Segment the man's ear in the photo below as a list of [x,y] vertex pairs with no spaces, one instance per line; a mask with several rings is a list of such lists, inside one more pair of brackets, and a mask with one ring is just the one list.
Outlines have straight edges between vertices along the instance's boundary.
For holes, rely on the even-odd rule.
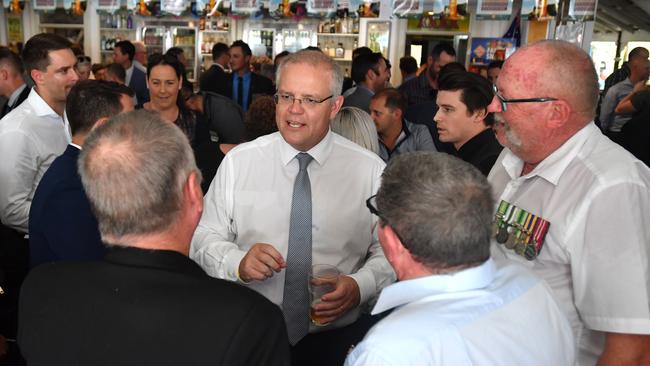
[[43,72],[37,69],[33,69],[32,71],[31,69],[30,75],[35,84],[38,85],[42,83],[43,79]]
[[406,252],[408,255],[408,252],[401,242],[401,241],[391,226],[387,224],[382,225],[380,224],[379,228],[380,232],[379,234],[381,243],[387,256],[390,256],[391,260],[398,258]]
[[484,123],[484,121],[488,114],[487,109],[480,109],[482,110],[478,110],[474,111],[473,116],[473,122],[476,123]]
[[562,100],[554,101],[548,103],[552,104],[549,106],[550,110],[550,114],[546,124],[548,128],[555,129],[560,128],[566,124],[570,120],[570,116],[572,112],[572,108],[566,101]]
[[341,108],[344,102],[344,98],[343,96],[339,96],[334,99],[334,100],[331,105],[330,120],[334,118]]
[[196,171],[192,171],[188,177],[183,188],[184,194],[186,198],[188,205],[195,210],[200,215],[203,210],[203,193],[200,185],[200,181],[198,173]]

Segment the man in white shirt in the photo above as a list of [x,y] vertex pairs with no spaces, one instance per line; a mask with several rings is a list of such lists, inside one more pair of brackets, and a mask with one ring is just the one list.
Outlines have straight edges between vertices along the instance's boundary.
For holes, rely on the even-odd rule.
[[544,282],[520,265],[510,264],[498,269],[490,256],[490,239],[493,204],[490,187],[485,177],[471,165],[447,154],[416,152],[399,155],[386,167],[378,194],[367,202],[369,210],[380,217],[379,238],[387,258],[395,270],[400,281],[383,289],[372,314],[395,309],[374,327],[348,357],[346,365],[572,365],[574,360],[574,341],[569,323]]
[[[209,275],[245,284],[261,293],[283,308],[293,348],[293,364],[341,364],[350,345],[361,338],[349,337],[363,305],[394,279],[394,275],[373,233],[376,221],[365,208],[364,201],[376,191],[384,164],[378,156],[331,132],[328,125],[342,105],[344,99],[340,95],[343,73],[330,58],[317,51],[301,51],[285,57],[277,73],[276,118],[279,131],[234,148],[223,160],[206,196],[203,216],[194,236],[190,255]],[[320,304],[314,306],[314,311],[326,326],[310,325],[309,304],[307,289],[311,264],[330,264],[338,267],[342,274],[334,291],[323,296]],[[306,250],[305,257],[297,256],[299,250]]]
[[650,170],[622,148],[604,136],[593,122],[598,98],[598,80],[592,61],[582,49],[564,41],[543,41],[520,49],[507,60],[497,81],[496,95],[489,107],[489,112],[495,112],[497,140],[505,147],[489,175],[498,207],[495,217],[495,241],[492,247],[493,257],[500,262],[517,261],[524,264],[546,280],[571,323],[577,343],[577,365],[643,364],[650,361],[650,270],[647,264],[650,250],[650,230],[647,225],[650,214]]
[[34,36],[27,41],[22,53],[25,70],[31,77],[35,84],[27,99],[3,118],[0,122],[0,220],[2,224],[0,231],[0,246],[3,254],[0,258],[0,266],[5,272],[7,279],[7,286],[3,288],[8,306],[0,311],[0,323],[9,324],[9,330],[5,335],[12,336],[15,332],[16,314],[10,310],[17,306],[18,290],[27,271],[28,259],[28,243],[24,238],[28,230],[28,217],[33,197],[39,181],[54,159],[62,154],[70,140],[70,132],[63,117],[67,94],[78,79],[74,67],[77,61],[70,47],[70,42],[59,36],[43,33]]

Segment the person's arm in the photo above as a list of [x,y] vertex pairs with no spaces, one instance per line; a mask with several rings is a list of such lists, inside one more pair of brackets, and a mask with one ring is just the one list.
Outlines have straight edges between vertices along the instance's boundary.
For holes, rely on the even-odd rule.
[[635,107],[632,102],[632,98],[640,92],[640,91],[647,90],[644,80],[635,84],[634,89],[621,100],[618,104],[615,109],[615,114],[631,114],[637,111]]
[[640,335],[613,333],[607,333],[606,338],[604,351],[601,355],[597,364],[599,366],[625,366],[646,365],[650,364],[650,335]]
[[431,135],[428,130],[425,126],[420,126],[416,125],[413,127],[417,127],[417,134],[416,138],[417,140],[416,145],[417,151],[429,151],[436,152],[437,150],[434,143]]
[[0,218],[3,224],[16,230],[27,233],[28,229],[28,219],[31,202],[30,196],[38,170],[38,157],[36,151],[38,144],[21,131],[11,131],[0,135]]
[[611,124],[614,112],[616,105],[615,94],[616,88],[612,89],[609,89],[607,93],[603,99],[601,106],[599,119],[601,123],[601,129],[604,131],[608,131],[609,127]]

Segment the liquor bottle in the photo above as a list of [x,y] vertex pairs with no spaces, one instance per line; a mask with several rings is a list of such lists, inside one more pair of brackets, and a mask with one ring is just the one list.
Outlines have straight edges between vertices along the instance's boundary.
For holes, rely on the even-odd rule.
[[127,23],[127,29],[133,29],[133,19],[130,13],[127,18],[126,25]]
[[338,58],[343,58],[344,56],[344,49],[342,43],[338,43],[338,47],[335,50],[335,57]]

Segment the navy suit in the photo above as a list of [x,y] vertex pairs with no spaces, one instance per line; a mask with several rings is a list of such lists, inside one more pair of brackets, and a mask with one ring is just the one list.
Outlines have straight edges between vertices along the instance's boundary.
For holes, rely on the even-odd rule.
[[128,85],[136,94],[138,104],[142,105],[150,100],[149,93],[147,85],[147,80],[146,73],[137,68],[138,67],[133,66],[133,72],[130,81]]
[[69,144],[64,153],[55,159],[40,181],[35,193],[31,206],[29,220],[30,263],[31,267],[47,262],[66,260],[99,260],[104,256],[106,249],[101,240],[96,219],[91,211],[90,205],[77,171],[77,159],[81,150]]

